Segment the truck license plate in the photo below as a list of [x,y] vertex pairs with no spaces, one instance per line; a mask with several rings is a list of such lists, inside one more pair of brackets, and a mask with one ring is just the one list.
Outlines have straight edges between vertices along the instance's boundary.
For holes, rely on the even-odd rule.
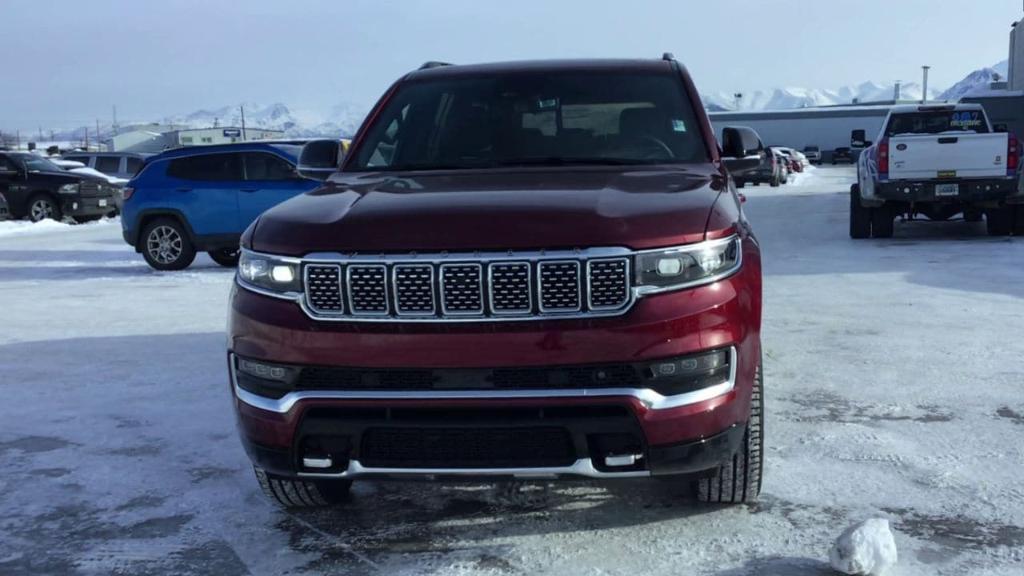
[[936,196],[957,196],[959,192],[959,188],[958,184],[937,184],[935,190]]
[[107,200],[105,199],[99,199],[98,202],[98,206],[101,207],[106,207],[107,205]]

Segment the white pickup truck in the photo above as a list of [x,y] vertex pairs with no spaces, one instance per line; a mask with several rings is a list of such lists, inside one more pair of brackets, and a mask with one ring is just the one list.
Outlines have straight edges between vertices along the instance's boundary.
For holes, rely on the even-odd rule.
[[858,163],[858,182],[851,187],[850,234],[852,238],[885,238],[893,236],[895,219],[900,216],[911,219],[920,214],[931,220],[947,220],[962,213],[967,221],[979,221],[984,214],[990,235],[1024,234],[1024,196],[1020,188],[1020,143],[1014,135],[993,130],[982,106],[977,104],[898,106],[891,110],[875,143],[861,154]]

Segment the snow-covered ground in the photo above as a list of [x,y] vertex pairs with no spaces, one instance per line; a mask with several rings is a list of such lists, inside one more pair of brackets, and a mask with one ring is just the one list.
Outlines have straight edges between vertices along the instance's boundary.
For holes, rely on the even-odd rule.
[[830,545],[846,526],[869,517],[887,518],[896,534],[899,575],[1019,575],[1024,564],[1024,338],[1024,239],[988,239],[981,223],[903,223],[893,240],[852,242],[846,235],[850,167],[815,169],[793,186],[745,188],[746,208],[763,244],[766,277],[765,318],[767,425],[767,466],[762,503],[752,507],[708,508],[681,501],[666,482],[570,483],[530,489],[531,498],[508,498],[492,486],[419,483],[358,483],[349,506],[309,513],[282,513],[261,496],[236,437],[225,371],[223,328],[232,274],[204,257],[183,273],[154,273],[122,241],[114,221],[84,226],[0,224],[0,574],[422,574],[825,575]]

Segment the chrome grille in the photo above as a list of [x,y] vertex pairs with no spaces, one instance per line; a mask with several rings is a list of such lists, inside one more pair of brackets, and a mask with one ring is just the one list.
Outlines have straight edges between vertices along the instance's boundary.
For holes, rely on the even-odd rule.
[[482,268],[480,264],[471,263],[467,264],[441,264],[442,312],[446,315],[479,315],[484,313],[483,295]]
[[434,293],[434,275],[433,266],[428,265],[397,265],[393,267],[393,290],[395,297],[395,308],[398,315],[431,315],[435,314]]
[[621,247],[584,250],[523,253],[521,260],[513,253],[414,255],[407,257],[383,255],[378,258],[356,255],[331,259],[318,255],[303,263],[304,289],[303,306],[311,317],[325,320],[444,321],[528,320],[535,318],[595,317],[619,315],[625,312],[633,301],[629,252]]
[[308,304],[315,312],[323,314],[341,314],[343,310],[343,300],[340,265],[310,265],[305,268],[305,284]]
[[97,181],[89,180],[82,180],[79,184],[79,194],[83,197],[95,197],[101,195],[101,189],[100,185]]
[[629,270],[628,259],[624,258],[588,261],[588,307],[593,310],[604,310],[617,309],[625,305],[629,298]]
[[347,280],[349,303],[349,308],[353,315],[385,315],[389,314],[387,280],[387,270],[385,265],[349,265],[347,269]]
[[510,314],[525,314],[532,311],[531,268],[529,262],[514,262],[512,263],[495,263],[490,265],[490,280],[491,308],[495,315]]
[[558,312],[577,311],[581,309],[580,263],[576,261],[557,261],[555,262],[540,262],[539,267],[539,307],[542,312],[554,311]]

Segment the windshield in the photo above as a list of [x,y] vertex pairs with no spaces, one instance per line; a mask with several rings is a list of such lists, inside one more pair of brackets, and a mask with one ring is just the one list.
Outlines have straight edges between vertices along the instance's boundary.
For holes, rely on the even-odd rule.
[[695,114],[678,77],[665,74],[556,73],[552,74],[510,74],[499,76],[412,82],[402,86],[386,105],[346,169],[358,171],[391,170],[433,170],[514,166],[578,164],[615,165],[707,162],[708,154]]
[[29,171],[62,172],[63,169],[49,160],[45,158],[32,154],[21,154],[16,157],[24,164],[26,170]]
[[979,110],[948,111],[919,112],[895,115],[891,118],[885,134],[890,137],[901,134],[938,134],[946,132],[965,132],[988,133],[989,129],[983,113]]

